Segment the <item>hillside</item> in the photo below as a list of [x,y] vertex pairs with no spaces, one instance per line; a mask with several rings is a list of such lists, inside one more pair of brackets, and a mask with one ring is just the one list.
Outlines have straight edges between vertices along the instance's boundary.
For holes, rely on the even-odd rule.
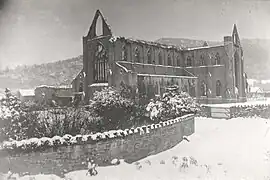
[[[270,66],[270,57],[269,53],[270,47],[270,39],[241,39],[241,44],[243,48],[244,54],[245,71],[247,72],[249,78],[260,79],[270,79],[270,72],[269,74]],[[201,40],[195,40],[179,38],[162,38],[157,40],[157,42],[171,45],[175,45],[183,47],[197,47],[202,46],[205,41]],[[216,45],[221,44],[224,42],[219,42],[207,41],[208,45],[213,46],[211,45]]]
[[74,58],[59,61],[55,62],[29,66],[19,66],[13,69],[7,69],[1,72],[0,77],[0,88],[5,88],[7,87],[12,89],[25,88],[33,88],[39,85],[69,85],[73,79],[79,72],[83,68],[82,59],[82,55]]

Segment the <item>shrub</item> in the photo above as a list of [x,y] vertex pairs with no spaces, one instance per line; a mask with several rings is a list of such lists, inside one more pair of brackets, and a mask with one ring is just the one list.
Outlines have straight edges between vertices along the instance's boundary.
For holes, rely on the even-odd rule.
[[1,100],[0,115],[0,141],[11,139],[18,140],[26,139],[34,137],[52,137],[57,135],[62,136],[66,134],[74,135],[100,131],[102,129],[101,127],[100,118],[91,116],[90,112],[82,108],[53,108],[45,110],[40,110],[42,108],[32,102],[23,103],[18,99],[11,94],[10,90],[6,89],[6,97]]
[[166,92],[164,93],[162,97],[158,97],[155,99],[151,100],[151,101],[147,106],[146,110],[150,113],[150,116],[151,120],[156,121],[165,120],[178,117],[187,114],[195,113],[199,110],[199,106],[192,97],[188,94],[184,92],[179,92],[177,85],[172,87],[168,88]]
[[270,106],[268,105],[247,105],[245,106],[238,106],[234,107],[234,110],[232,114],[232,117],[254,117],[269,118],[270,116]]
[[27,111],[25,112],[30,111],[30,112],[33,111],[37,111],[44,110],[45,108],[44,106],[37,103],[33,101],[27,101],[20,104],[22,110]]
[[22,138],[26,136],[26,132],[29,124],[28,123],[25,114],[20,107],[21,103],[19,99],[12,95],[10,90],[6,88],[5,93],[5,98],[1,99],[0,118],[0,134],[1,140],[9,138],[16,139],[16,140]]
[[135,101],[129,93],[131,93],[126,89],[118,90],[114,88],[110,87],[102,90],[103,91],[95,92],[93,99],[90,103],[90,111],[94,116],[102,118],[101,124],[106,130],[117,129],[124,129],[128,127],[134,126],[134,124],[138,124],[143,123],[140,121],[147,121],[147,118],[144,118],[145,108],[136,103]]
[[62,108],[60,109],[50,109],[46,111],[41,111],[39,112],[38,121],[40,125],[42,136],[51,137],[56,135],[61,136],[68,134],[74,135],[83,133],[84,134],[86,129],[88,129],[90,125],[89,121],[91,121],[91,113],[82,108]]

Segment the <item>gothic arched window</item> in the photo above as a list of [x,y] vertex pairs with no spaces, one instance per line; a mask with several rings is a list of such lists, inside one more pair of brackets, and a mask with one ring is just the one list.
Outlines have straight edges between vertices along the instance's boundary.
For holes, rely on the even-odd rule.
[[205,66],[205,60],[204,55],[201,55],[200,60],[200,64],[201,66]]
[[176,62],[177,66],[180,66],[180,57],[181,56],[177,55],[176,61],[178,62]]
[[216,83],[216,96],[221,96],[221,92],[222,86],[220,80],[217,80]]
[[155,94],[159,94],[159,83],[157,81],[155,84]]
[[161,52],[159,52],[158,57],[159,66],[160,65],[164,64],[162,62],[162,57]]
[[220,63],[220,56],[218,52],[215,57],[215,65],[219,65]]
[[79,88],[79,92],[83,92],[83,82],[80,82]]
[[104,47],[101,43],[98,43],[97,48],[95,53],[94,66],[94,72],[93,70],[94,76],[94,81],[97,82],[107,82],[108,80],[107,74],[106,72],[108,68],[108,58],[107,53]]
[[192,64],[191,57],[189,55],[186,60],[186,66],[189,66],[187,67],[192,66]]
[[125,45],[122,46],[121,57],[122,62],[123,61],[127,61],[127,50]]
[[201,96],[207,96],[207,86],[205,82],[203,80],[201,83]]
[[134,53],[135,58],[135,62],[138,62],[139,64],[140,60],[140,53],[138,47],[136,47],[135,50],[135,55]]
[[152,60],[151,51],[150,48],[147,52],[147,62],[148,64],[152,64]]
[[172,66],[172,59],[170,54],[168,54],[167,61],[168,66]]

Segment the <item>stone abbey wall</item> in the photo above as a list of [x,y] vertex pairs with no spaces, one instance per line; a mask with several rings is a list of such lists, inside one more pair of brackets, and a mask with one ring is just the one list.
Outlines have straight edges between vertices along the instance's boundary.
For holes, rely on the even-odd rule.
[[129,134],[122,138],[115,138],[103,140],[93,144],[88,144],[64,146],[56,148],[50,148],[43,151],[19,154],[18,153],[11,155],[5,150],[1,150],[0,157],[0,172],[7,172],[10,168],[12,172],[18,173],[27,172],[31,174],[45,173],[43,174],[51,173],[59,175],[64,171],[68,172],[76,170],[86,169],[87,165],[82,163],[88,158],[93,158],[101,166],[110,164],[111,160],[115,158],[124,159],[129,163],[139,160],[147,156],[156,154],[171,148],[173,147],[183,140],[183,136],[187,136],[193,134],[195,130],[194,115],[185,115],[185,116],[162,123],[159,127],[155,126],[147,131],[143,133],[140,131],[136,133]]

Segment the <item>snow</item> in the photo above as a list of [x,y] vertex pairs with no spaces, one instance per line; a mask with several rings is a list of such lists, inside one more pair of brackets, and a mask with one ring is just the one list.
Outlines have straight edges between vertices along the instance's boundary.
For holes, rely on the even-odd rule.
[[22,96],[35,96],[35,90],[33,89],[20,89],[19,92],[21,95]]
[[254,87],[250,87],[250,92],[253,93],[263,93],[263,90],[259,87],[258,87],[252,86]]
[[170,75],[166,75],[154,74],[137,74],[137,76],[143,76],[154,77],[158,77],[173,78],[184,78],[197,79],[197,77],[185,76]]
[[247,79],[247,81],[250,86],[254,86],[255,83],[259,83],[259,80],[253,79]]
[[95,83],[93,84],[92,84],[88,87],[95,87],[108,86],[108,83]]
[[[136,163],[128,164],[122,161],[118,166],[97,167],[98,175],[92,177],[86,176],[87,168],[87,164],[84,170],[75,171],[65,174],[67,179],[76,180],[105,180],[109,179],[116,180],[128,179],[153,180],[168,180],[189,179],[193,180],[198,179],[238,180],[242,179],[261,180],[270,175],[270,161],[266,161],[270,156],[269,152],[270,148],[270,134],[264,137],[267,128],[266,119],[258,118],[236,118],[229,120],[206,118],[196,118],[196,128],[195,133],[187,138],[191,141],[183,141],[173,148],[164,152],[144,158]],[[46,179],[51,175],[36,175],[36,180]],[[180,165],[187,162],[188,168],[180,169]],[[194,160],[197,160],[198,166],[194,166]],[[187,161],[183,161],[183,157],[187,157]]]
[[216,45],[212,46],[203,46],[190,48],[186,48],[186,50],[193,50],[206,49],[217,48],[224,47],[224,45]]
[[54,86],[44,85],[40,85],[35,88],[45,88],[58,89],[69,89],[73,87],[71,85],[65,86]]
[[261,80],[262,85],[263,84],[267,84],[270,83],[270,80]]

